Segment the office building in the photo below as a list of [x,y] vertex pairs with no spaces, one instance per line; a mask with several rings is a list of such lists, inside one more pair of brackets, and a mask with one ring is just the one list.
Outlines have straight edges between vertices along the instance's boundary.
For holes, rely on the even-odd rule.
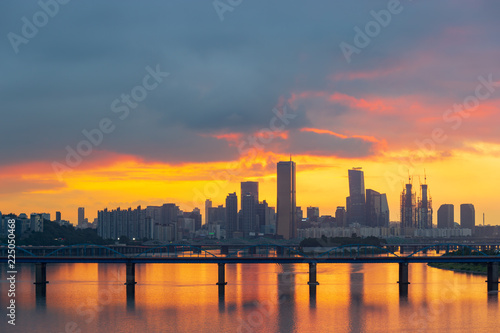
[[294,161],[282,161],[277,163],[277,218],[276,233],[286,239],[291,239],[296,237],[296,166]]
[[238,231],[238,198],[236,193],[230,193],[226,198],[226,238],[229,239],[233,238],[233,233]]
[[258,217],[256,207],[257,206],[254,195],[249,192],[246,193],[248,194],[244,194],[241,199],[241,207],[242,207],[241,211],[240,220],[240,229],[243,233],[244,237],[249,236],[249,233],[253,233],[258,232],[258,222],[257,224]]
[[475,226],[475,209],[473,204],[461,204],[460,207],[460,224],[461,228],[466,228],[471,229],[473,233],[474,232]]
[[439,207],[437,217],[437,227],[443,229],[449,229],[454,228],[454,205],[452,204],[444,204]]
[[349,190],[349,197],[346,198],[347,215],[348,223],[350,224],[354,223],[358,223],[361,225],[365,225],[366,216],[365,197],[364,174],[361,168],[355,168],[348,170]]
[[56,212],[56,222],[60,222],[61,220],[61,212],[57,211]]
[[212,209],[212,201],[209,199],[208,198],[205,202],[205,224],[207,224],[208,225],[210,221],[209,220],[208,212],[211,207]]
[[319,216],[319,207],[313,207],[309,206],[311,207],[307,207],[307,219],[311,222],[316,222]]
[[83,207],[79,207],[78,210],[78,227],[83,227],[85,223],[85,208]]
[[387,199],[386,194],[382,194],[376,191],[367,188],[366,193],[366,225],[370,227],[389,227],[389,211]]
[[241,196],[239,197],[243,198],[244,195],[249,194],[253,195],[256,204],[259,203],[258,183],[259,182],[247,181],[245,182],[241,182]]
[[338,227],[347,227],[347,216],[346,212],[345,207],[341,206],[338,206],[336,209],[335,216],[335,220]]

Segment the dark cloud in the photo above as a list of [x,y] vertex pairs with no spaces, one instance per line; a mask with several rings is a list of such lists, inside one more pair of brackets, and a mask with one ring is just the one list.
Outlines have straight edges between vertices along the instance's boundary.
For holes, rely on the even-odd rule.
[[[19,46],[19,53],[15,54],[6,35],[11,31],[20,35],[23,15],[30,19],[40,8],[36,1],[4,2],[0,3],[0,31],[4,37],[0,42],[1,92],[0,106],[2,129],[0,144],[1,164],[34,160],[59,160],[64,157],[66,145],[75,146],[82,138],[81,130],[94,128],[102,118],[109,117],[116,121],[117,130],[107,136],[99,149],[167,162],[229,160],[237,156],[237,150],[225,141],[211,138],[209,134],[229,132],[252,133],[269,126],[273,108],[281,98],[303,91],[341,92],[353,96],[373,95],[388,96],[410,95],[460,100],[473,89],[477,76],[492,73],[498,60],[497,21],[490,2],[445,1],[440,3],[402,1],[403,10],[348,64],[340,51],[339,42],[353,43],[355,25],[362,27],[371,19],[370,10],[378,11],[387,7],[387,1],[344,2],[318,1],[313,2],[287,1],[246,1],[226,15],[222,23],[210,1],[156,1],[139,4],[135,1],[69,2],[27,43]],[[296,131],[287,144],[294,153],[313,152],[350,157],[373,155],[373,143],[356,138],[346,139]],[[146,66],[157,66],[171,75],[141,103],[127,119],[119,122],[109,108],[113,100],[142,82]],[[306,115],[308,108],[321,109],[334,120],[354,111],[347,105],[327,106],[321,100],[299,105],[297,119],[288,126],[292,130],[310,126],[311,120]],[[340,73],[367,72],[378,69],[387,70],[390,74],[367,79],[331,79]],[[370,134],[374,136],[398,126],[393,120]],[[358,135],[358,128],[346,121],[346,131]]]

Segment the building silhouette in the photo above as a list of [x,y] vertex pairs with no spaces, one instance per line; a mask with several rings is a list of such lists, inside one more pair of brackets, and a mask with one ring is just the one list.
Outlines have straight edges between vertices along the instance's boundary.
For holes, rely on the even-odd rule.
[[449,229],[454,228],[454,205],[452,204],[444,204],[439,207],[437,217],[437,227],[443,229]]
[[366,210],[365,195],[364,174],[361,168],[354,168],[349,170],[348,169],[349,189],[349,197],[346,198],[347,216],[348,224],[357,223],[361,225],[366,225]]
[[307,219],[312,222],[316,222],[320,215],[319,214],[319,207],[313,207],[309,206],[311,207],[307,207]]
[[228,239],[233,238],[233,233],[238,231],[238,198],[235,192],[229,194],[226,198],[226,238]]
[[296,237],[296,166],[294,161],[282,161],[277,163],[277,218],[276,233],[286,239],[291,239]]
[[367,188],[366,193],[366,225],[372,227],[389,227],[389,211],[387,199],[386,194],[382,194],[376,191]]
[[407,232],[411,232],[411,230],[417,227],[417,219],[416,198],[416,194],[412,190],[412,181],[409,177],[409,183],[405,185],[405,188],[404,188],[400,198],[401,222],[401,228],[403,235]]
[[428,185],[424,183],[420,187],[420,195],[417,206],[417,228],[424,229],[428,229],[432,228],[432,217],[433,213],[432,204],[432,199],[430,196],[428,189]]
[[210,208],[212,208],[212,201],[210,199],[206,199],[205,204],[205,223],[207,226],[210,222],[209,218],[209,214],[208,213]]
[[475,209],[473,204],[461,204],[460,207],[460,225],[462,228],[466,228],[471,229],[474,233],[475,225]]
[[347,227],[347,217],[345,207],[341,206],[338,206],[336,209],[335,215],[335,219],[338,227]]
[[242,199],[244,195],[249,194],[253,195],[256,203],[259,203],[259,199],[258,182],[248,181],[244,182],[241,182],[241,191],[240,195]]
[[85,208],[83,207],[79,207],[78,210],[78,225],[79,227],[83,227],[85,223]]
[[248,192],[242,196],[241,201],[241,208],[242,206],[240,217],[240,228],[243,233],[244,237],[252,233],[258,232],[258,225],[257,204],[254,195]]

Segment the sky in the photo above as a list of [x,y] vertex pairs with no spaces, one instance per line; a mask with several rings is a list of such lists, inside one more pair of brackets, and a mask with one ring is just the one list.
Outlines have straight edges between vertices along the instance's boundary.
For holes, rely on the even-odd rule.
[[174,203],[187,212],[198,206],[203,212],[205,199],[210,198],[215,205],[224,204],[227,193],[240,192],[240,181],[259,181],[260,199],[276,205],[276,162],[292,158],[297,164],[297,206],[319,206],[321,215],[333,215],[337,206],[344,206],[348,190],[347,169],[362,166],[366,187],[388,195],[391,221],[399,221],[399,196],[410,175],[416,191],[426,176],[433,202],[435,224],[440,204],[455,204],[455,221],[460,222],[459,207],[463,202],[476,205],[476,224],[482,223],[482,212],[486,217],[486,224],[500,224],[498,197],[500,154],[499,124],[500,78],[499,1],[296,1],[242,0],[190,1],[91,1],[43,0],[39,1],[0,1],[0,212],[6,213],[62,212],[62,218],[77,223],[77,207],[84,207],[91,222],[99,210]]

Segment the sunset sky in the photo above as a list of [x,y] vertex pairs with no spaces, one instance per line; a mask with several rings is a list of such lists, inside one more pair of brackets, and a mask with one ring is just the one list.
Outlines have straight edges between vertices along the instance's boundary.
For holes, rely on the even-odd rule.
[[[260,199],[276,205],[276,162],[292,158],[297,164],[297,206],[320,206],[320,215],[333,214],[337,206],[344,206],[348,190],[347,169],[362,166],[367,187],[388,195],[391,221],[399,221],[399,195],[410,173],[417,188],[424,179],[424,169],[433,201],[435,224],[440,204],[455,204],[455,221],[459,222],[459,204],[474,203],[476,210],[476,224],[481,224],[484,211],[487,224],[500,224],[498,197],[500,157],[500,50],[499,1],[339,1],[231,1],[221,0],[224,6],[215,7],[213,1],[72,1],[58,6],[44,23],[40,5],[35,1],[0,1],[0,68],[1,119],[0,152],[0,212],[11,213],[62,212],[62,218],[77,223],[77,208],[83,206],[90,221],[97,216],[97,210],[175,203],[187,212],[197,206],[203,211],[205,199],[211,198],[215,205],[224,204],[226,194],[236,191],[240,197],[240,181],[259,181]],[[38,21],[36,32],[24,26]],[[68,158],[68,150],[80,155]]]

